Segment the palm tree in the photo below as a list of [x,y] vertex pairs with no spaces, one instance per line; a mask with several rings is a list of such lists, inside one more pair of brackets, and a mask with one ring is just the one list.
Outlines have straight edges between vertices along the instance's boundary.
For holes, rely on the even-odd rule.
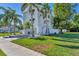
[[[25,21],[23,24],[23,26],[26,32],[26,29],[30,29],[32,25],[29,21]],[[28,33],[30,33],[29,31]]]
[[0,9],[4,11],[4,14],[0,14],[0,19],[2,22],[2,24],[4,20],[4,23],[5,21],[4,26],[8,25],[8,18],[10,17],[6,17],[9,15],[9,11],[5,8],[4,7],[0,7]]
[[46,4],[43,4],[43,8],[42,8],[41,12],[43,16],[43,18],[45,18],[44,22],[46,25],[46,34],[47,36],[49,31],[48,26],[48,18],[49,18],[48,14],[50,11],[50,9],[48,3],[44,3]]
[[37,5],[39,4],[31,3],[27,4],[29,3],[24,3],[21,8],[22,11],[24,11],[28,5],[29,7],[29,11],[31,15],[31,19],[32,27],[32,37],[34,37],[34,26],[33,23],[34,25],[34,21],[33,17],[34,11],[33,7],[34,7],[38,8],[36,9],[39,10],[39,7]]
[[14,36],[15,34],[15,28],[17,24],[17,23],[21,24],[21,20],[20,19],[22,16],[18,14],[16,14],[16,11],[8,7],[9,8],[0,7],[0,10],[1,8],[4,12],[4,14],[0,14],[1,15],[0,19],[2,19],[2,23],[3,21],[5,26],[9,26],[10,25],[11,26],[12,21],[14,24]]
[[7,27],[10,23],[10,16],[9,18],[10,14],[9,10],[6,9],[8,8],[0,7],[0,11],[1,10],[5,13],[1,14],[0,15],[0,23],[1,27]]
[[[38,14],[38,22],[40,22],[40,16],[41,14],[42,3],[35,3],[35,7],[37,8]],[[37,35],[40,35],[40,33],[37,33]],[[41,8],[38,7],[40,7],[41,5]]]
[[12,11],[10,17],[12,20],[13,24],[14,23],[13,27],[14,25],[14,36],[15,34],[15,29],[17,24],[22,24],[20,17],[21,19],[22,17],[22,16],[18,14],[16,14],[16,11],[11,9],[10,10]]
[[32,24],[28,21],[25,21],[23,24],[24,28],[26,29],[30,29],[31,25]]

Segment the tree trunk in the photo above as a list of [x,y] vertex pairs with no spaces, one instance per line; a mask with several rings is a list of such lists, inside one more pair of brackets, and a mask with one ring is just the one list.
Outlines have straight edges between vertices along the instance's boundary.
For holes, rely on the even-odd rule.
[[34,22],[33,24],[33,17],[31,13],[31,17],[32,29],[32,37],[34,37],[34,24],[33,26]]
[[60,29],[60,34],[63,34],[62,29]]
[[34,37],[34,33],[33,22],[32,25],[32,37]]
[[[40,15],[39,13],[40,13],[38,8],[38,21],[39,23],[39,19]],[[37,34],[38,35],[40,35],[39,31]],[[41,35],[43,33],[42,31]]]
[[10,26],[10,36],[12,34],[11,31],[11,23]]
[[48,35],[48,28],[47,17],[46,18],[46,35]]
[[16,26],[15,19],[14,20],[14,36],[15,34],[15,30]]

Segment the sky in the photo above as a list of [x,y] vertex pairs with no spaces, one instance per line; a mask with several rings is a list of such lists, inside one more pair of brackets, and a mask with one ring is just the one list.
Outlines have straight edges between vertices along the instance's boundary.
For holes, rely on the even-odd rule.
[[[21,6],[23,4],[19,3],[0,3],[0,6],[7,7],[9,7],[15,10],[16,10],[17,13],[22,15]],[[79,3],[75,8],[78,13],[79,13]],[[52,5],[54,4],[50,3],[49,5],[51,10],[52,9]],[[1,14],[1,10],[0,12]]]
[[75,9],[76,9],[76,12],[79,13],[79,4],[78,4]]
[[[0,3],[0,6],[7,7],[9,7],[17,11],[16,12],[16,13],[21,15],[22,14],[21,7],[22,4],[20,3]],[[0,14],[2,12],[0,9]]]

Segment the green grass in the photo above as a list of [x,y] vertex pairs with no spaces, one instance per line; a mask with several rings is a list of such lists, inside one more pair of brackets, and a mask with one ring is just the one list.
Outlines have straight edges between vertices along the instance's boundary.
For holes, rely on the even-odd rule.
[[70,33],[66,33],[58,35],[48,36],[43,36],[39,38],[23,38],[16,40],[11,41],[22,46],[35,50],[49,56],[79,56],[79,34],[77,33],[72,33],[74,32]]
[[0,56],[6,56],[6,55],[1,49],[0,52]]
[[[7,32],[3,32],[5,33],[0,33],[0,36],[9,36],[13,34],[14,33]],[[16,32],[16,35],[21,34],[18,32]]]

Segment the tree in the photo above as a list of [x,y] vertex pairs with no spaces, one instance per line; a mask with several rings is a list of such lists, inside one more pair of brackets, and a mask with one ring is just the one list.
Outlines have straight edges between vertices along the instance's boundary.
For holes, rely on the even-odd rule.
[[1,15],[0,20],[1,18],[4,25],[5,26],[9,26],[10,24],[10,27],[13,21],[14,24],[14,36],[15,34],[15,28],[18,22],[20,25],[22,23],[20,19],[22,16],[18,14],[16,14],[16,11],[8,7],[9,8],[0,7],[0,10],[1,8],[4,12],[4,14],[0,14]]
[[45,19],[44,22],[46,24],[45,28],[46,26],[46,34],[47,36],[49,31],[48,24],[48,17],[49,19],[48,13],[50,13],[50,9],[48,3],[44,3],[46,4],[43,4],[42,11],[43,18]]
[[23,24],[24,28],[26,29],[30,29],[31,25],[32,24],[28,21],[25,21]]
[[[57,3],[55,4],[54,5],[54,9],[53,7],[54,13],[54,17],[55,17],[54,21],[57,21],[56,24],[58,23],[57,27],[62,31],[59,32],[62,32],[63,26],[60,25],[64,25],[65,29],[67,29],[66,25],[67,27],[67,22],[71,19],[75,11],[74,8],[75,4],[65,3],[60,4],[62,3]],[[65,21],[64,22],[64,23],[61,22]]]
[[0,9],[5,13],[1,14],[0,13],[0,18],[2,26],[6,27],[7,26],[9,25],[10,17],[9,18],[10,14],[9,16],[10,13],[6,8],[2,7],[0,7]]
[[[31,30],[29,29],[33,26],[32,25],[29,21],[27,21],[23,22],[24,33],[26,30]],[[28,33],[30,33],[29,31]]]
[[35,10],[32,8],[34,7],[38,8],[36,9],[39,10],[39,8],[40,7],[36,6],[41,4],[29,3],[24,3],[21,8],[22,12],[23,11],[27,8],[27,5],[29,7],[29,11],[31,16],[31,20],[32,28],[32,37],[34,37],[34,20],[33,15]]
[[14,25],[13,29],[14,27],[14,34],[15,36],[15,31],[17,23],[18,24],[22,24],[22,22],[20,18],[22,18],[22,16],[18,14],[17,15],[15,10],[11,10],[13,11],[11,14],[11,18],[13,23],[14,23],[13,27]]
[[67,29],[68,31],[69,29],[69,31],[74,28],[76,27],[76,25],[73,21],[72,19],[71,21],[66,24],[67,26],[66,25]]
[[31,19],[32,27],[32,37],[34,37],[34,26],[33,25],[34,21],[33,16],[34,12],[33,7],[35,4],[31,3],[24,3],[21,8],[22,11],[24,11],[28,5],[29,7],[29,11],[31,15]]
[[74,28],[78,28],[76,29],[78,32],[79,28],[79,14],[75,14],[72,21],[75,23],[75,24]]

